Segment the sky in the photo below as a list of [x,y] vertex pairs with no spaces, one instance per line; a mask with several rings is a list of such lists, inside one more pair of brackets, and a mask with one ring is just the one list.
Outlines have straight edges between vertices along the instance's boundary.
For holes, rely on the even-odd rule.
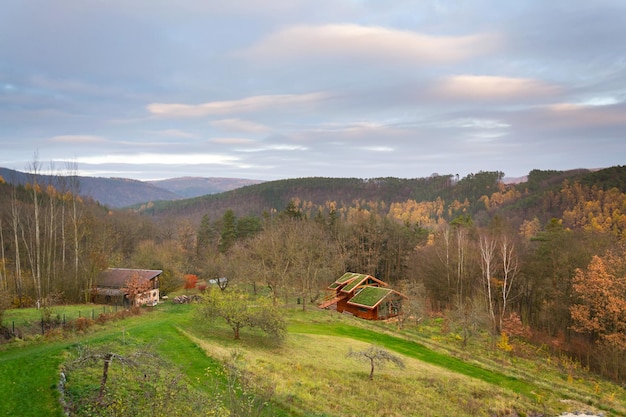
[[533,169],[565,170],[623,165],[626,161],[626,0],[225,0],[3,0],[0,4],[0,166],[27,172],[36,166],[47,172],[153,180],[188,176],[242,178],[264,180],[311,177],[408,178],[501,171],[508,177],[524,176]]

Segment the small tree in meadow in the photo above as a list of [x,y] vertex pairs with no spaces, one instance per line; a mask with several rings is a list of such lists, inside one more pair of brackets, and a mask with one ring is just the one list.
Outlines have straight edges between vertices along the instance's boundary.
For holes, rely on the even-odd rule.
[[377,366],[382,368],[387,363],[392,363],[402,369],[405,367],[404,363],[402,359],[379,347],[373,345],[366,349],[358,351],[354,351],[350,350],[347,357],[369,362],[370,368],[369,380],[373,380],[375,368]]
[[260,329],[267,334],[279,340],[284,338],[286,331],[286,325],[284,319],[277,308],[275,308],[269,299],[263,298],[253,298],[247,293],[235,290],[222,291],[213,286],[207,293],[200,309],[200,314],[212,320],[219,318],[223,319],[233,331],[234,339],[240,339],[240,330],[245,327],[255,327]]
[[499,350],[503,352],[503,359],[502,361],[504,366],[506,356],[510,354],[513,350],[513,346],[510,344],[509,337],[506,332],[503,331],[499,340],[496,345],[496,346]]

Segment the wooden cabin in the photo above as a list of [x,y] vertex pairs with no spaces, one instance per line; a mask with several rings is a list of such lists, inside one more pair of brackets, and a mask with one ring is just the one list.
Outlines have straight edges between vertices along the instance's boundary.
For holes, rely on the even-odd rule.
[[406,296],[388,287],[388,284],[370,275],[357,273],[347,272],[329,286],[328,290],[333,293],[318,307],[323,308],[329,308],[334,306],[338,312],[346,312],[358,317],[370,320],[382,320],[394,317],[400,314],[402,301]]
[[133,303],[137,306],[146,305],[153,306],[157,304],[159,300],[159,282],[158,278],[162,272],[161,270],[128,269],[124,268],[109,268],[99,273],[92,291],[92,301],[110,304],[129,305],[130,301],[127,296],[125,289],[129,281],[134,278],[146,283],[147,291],[137,295]]

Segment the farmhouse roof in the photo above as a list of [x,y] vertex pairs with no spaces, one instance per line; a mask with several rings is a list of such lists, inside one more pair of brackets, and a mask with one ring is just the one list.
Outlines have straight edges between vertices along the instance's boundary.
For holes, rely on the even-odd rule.
[[162,270],[131,269],[122,268],[109,268],[103,271],[98,275],[97,282],[97,287],[121,288],[126,286],[126,283],[134,276],[139,276],[142,280],[149,281],[159,276],[162,272]]

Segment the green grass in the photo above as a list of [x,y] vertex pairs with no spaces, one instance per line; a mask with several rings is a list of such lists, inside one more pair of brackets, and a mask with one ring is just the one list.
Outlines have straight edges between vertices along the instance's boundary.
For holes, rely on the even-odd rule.
[[[93,346],[127,343],[148,344],[177,372],[183,374],[190,385],[209,395],[217,393],[223,363],[235,348],[243,353],[246,369],[252,373],[259,384],[272,384],[275,388],[275,398],[266,410],[265,416],[363,416],[367,415],[406,416],[436,416],[505,415],[512,412],[533,412],[555,415],[563,411],[601,409],[613,415],[626,415],[626,391],[618,386],[601,380],[579,368],[568,378],[561,366],[541,355],[531,359],[513,358],[502,368],[502,357],[479,343],[462,351],[453,336],[442,336],[436,329],[399,331],[394,325],[365,321],[315,309],[305,312],[294,309],[284,310],[288,323],[288,337],[282,345],[269,340],[256,329],[245,329],[239,342],[232,339],[232,332],[225,324],[204,322],[194,314],[195,306],[167,303],[146,311],[143,315],[95,326],[89,331],[63,340],[49,341],[40,336],[35,336],[26,341],[11,342],[0,347],[0,416],[62,416],[56,388],[61,366],[78,344]],[[374,382],[367,381],[369,367],[346,357],[349,350],[364,348],[374,344],[400,355],[407,364],[405,371],[391,367],[377,370]],[[36,312],[9,310],[6,317],[33,317],[37,320]],[[75,306],[76,310],[88,310],[87,306]]]
[[17,343],[10,350],[0,353],[0,392],[2,396],[0,403],[0,416],[31,416],[35,417],[44,416],[62,416],[58,401],[58,392],[56,388],[59,378],[59,367],[63,360],[64,343],[40,343],[27,346]]

